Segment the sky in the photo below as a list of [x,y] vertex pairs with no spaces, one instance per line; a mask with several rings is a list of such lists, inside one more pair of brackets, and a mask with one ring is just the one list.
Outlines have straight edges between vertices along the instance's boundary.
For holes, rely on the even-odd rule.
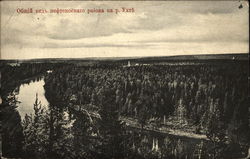
[[[239,9],[240,1],[156,1],[136,2],[120,1],[116,2],[106,1],[93,2],[89,1],[58,1],[54,2],[50,1],[1,1],[1,59],[22,59],[45,58],[74,58],[97,57],[120,57],[143,56],[162,56],[204,54],[245,53],[249,53],[249,8],[247,2],[243,2],[243,8]],[[33,12],[37,9],[45,9],[48,11],[51,9],[85,9],[85,13],[24,13],[22,14],[17,12],[17,8],[22,9],[32,8]],[[104,9],[105,13],[87,13],[87,9]],[[122,11],[118,13],[107,13],[105,9],[117,9]],[[123,12],[122,7],[129,8],[133,8],[135,12]]]

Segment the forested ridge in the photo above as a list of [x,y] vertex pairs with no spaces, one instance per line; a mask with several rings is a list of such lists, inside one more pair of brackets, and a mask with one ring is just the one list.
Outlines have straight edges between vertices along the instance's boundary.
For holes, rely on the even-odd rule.
[[[7,121],[11,123],[22,123],[19,133],[22,137],[11,136],[22,140],[15,144],[22,144],[18,149],[22,151],[23,157],[35,156],[39,158],[156,158],[227,158],[231,155],[241,156],[240,151],[246,151],[249,146],[249,130],[248,69],[248,63],[239,61],[220,64],[216,63],[193,65],[161,65],[154,64],[125,67],[110,64],[89,66],[65,65],[58,67],[52,67],[53,72],[44,75],[46,96],[50,104],[48,109],[43,108],[37,99],[34,105],[35,114],[33,116],[27,115],[24,121]],[[159,136],[151,138],[149,133],[142,131],[153,125],[153,129],[160,130],[169,128],[207,136],[207,141],[196,142],[190,143],[190,149],[185,145],[185,141]],[[136,132],[128,129],[128,123],[121,119],[129,119],[134,121],[139,128]],[[5,153],[10,156],[14,153]],[[12,99],[6,97],[6,101]],[[3,117],[9,120],[8,116]],[[237,155],[234,151],[239,151]],[[7,127],[3,132],[7,131]]]

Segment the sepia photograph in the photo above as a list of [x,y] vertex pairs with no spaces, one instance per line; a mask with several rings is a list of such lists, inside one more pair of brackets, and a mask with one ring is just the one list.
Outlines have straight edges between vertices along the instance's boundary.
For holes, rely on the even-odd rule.
[[182,0],[158,1],[1,1],[1,25],[0,80],[1,139],[0,152],[2,159],[246,159],[250,158],[249,46],[249,1],[229,0],[222,1],[210,0],[180,1]]

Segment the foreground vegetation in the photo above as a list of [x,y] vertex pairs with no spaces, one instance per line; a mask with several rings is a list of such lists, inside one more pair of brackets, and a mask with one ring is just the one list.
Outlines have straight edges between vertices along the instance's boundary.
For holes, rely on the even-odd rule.
[[[31,67],[25,65],[17,67],[7,66],[3,82],[14,81],[11,76],[18,77],[18,84],[14,83],[12,87],[4,88],[3,104],[5,105],[3,113],[3,154],[8,157],[39,158],[186,158],[216,158],[241,157],[246,155],[250,140],[249,136],[248,105],[248,83],[247,79],[248,67],[247,62],[235,61],[221,64],[216,62],[207,64],[191,65],[165,65],[154,64],[125,67],[110,64],[89,66],[65,65],[57,66],[50,64],[35,64]],[[15,108],[16,104],[15,96],[10,95],[11,88],[20,85],[22,80],[41,73],[45,76],[45,85],[46,97],[50,104],[47,109],[40,106],[38,98],[34,104],[34,112],[33,116],[27,115],[22,122]],[[165,135],[170,129],[185,132],[188,138]],[[198,139],[192,138],[190,134],[204,136],[206,138]],[[49,74],[44,73],[49,69],[54,71]],[[132,129],[128,127],[132,125],[138,129]],[[23,71],[13,71],[18,69]]]

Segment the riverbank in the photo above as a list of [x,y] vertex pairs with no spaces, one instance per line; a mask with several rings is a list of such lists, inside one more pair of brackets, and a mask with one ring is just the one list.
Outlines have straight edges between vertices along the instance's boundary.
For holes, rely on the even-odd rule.
[[44,73],[40,73],[40,74],[35,75],[31,77],[23,79],[19,81],[20,85],[23,84],[28,83],[33,80],[40,79],[44,76]]
[[[206,135],[202,134],[197,134],[190,132],[179,129],[174,129],[170,128],[167,124],[159,127],[153,124],[149,123],[146,123],[142,130],[145,131],[149,131],[158,133],[162,134],[175,136],[187,138],[201,140],[209,140]],[[126,123],[126,127],[127,126],[132,128],[141,129],[141,127],[137,119],[132,118],[122,116],[124,117],[120,117],[120,120]]]

